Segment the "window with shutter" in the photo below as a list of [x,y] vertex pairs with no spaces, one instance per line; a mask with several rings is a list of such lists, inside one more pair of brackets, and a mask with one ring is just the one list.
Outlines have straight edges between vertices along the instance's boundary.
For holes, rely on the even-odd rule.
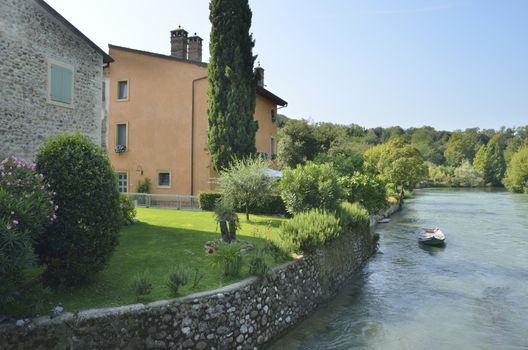
[[73,102],[73,67],[63,64],[55,62],[51,62],[49,65],[49,92],[48,101],[51,103],[60,105],[71,106]]

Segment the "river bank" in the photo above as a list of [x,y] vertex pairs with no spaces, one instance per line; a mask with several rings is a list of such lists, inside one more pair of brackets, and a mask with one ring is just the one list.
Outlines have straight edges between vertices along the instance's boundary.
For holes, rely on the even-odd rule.
[[[528,273],[528,257],[525,252],[528,248],[528,196],[499,191],[428,189],[415,191],[414,198],[407,200],[403,211],[392,218],[390,223],[376,226],[372,232],[380,235],[380,250],[351,279],[334,299],[291,330],[271,346],[270,350],[286,349],[297,350],[403,349],[528,349],[528,338],[524,331],[528,323]],[[417,241],[419,227],[438,226],[446,233],[447,245],[443,248],[420,246]]]

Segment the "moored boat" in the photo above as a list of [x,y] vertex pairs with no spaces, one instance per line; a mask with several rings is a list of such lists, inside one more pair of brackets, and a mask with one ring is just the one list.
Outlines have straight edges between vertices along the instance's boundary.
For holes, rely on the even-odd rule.
[[418,239],[420,243],[422,243],[428,245],[436,246],[441,245],[445,243],[445,236],[441,230],[437,228],[423,228]]

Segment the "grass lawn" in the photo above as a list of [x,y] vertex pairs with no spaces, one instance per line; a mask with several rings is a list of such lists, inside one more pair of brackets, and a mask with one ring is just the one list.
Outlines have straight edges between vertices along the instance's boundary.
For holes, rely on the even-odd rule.
[[[186,295],[197,291],[212,290],[248,277],[248,263],[244,264],[241,276],[237,278],[224,278],[220,267],[213,269],[203,246],[206,241],[219,238],[220,234],[212,212],[198,212],[171,210],[137,208],[140,222],[123,228],[120,237],[120,243],[115,252],[108,267],[103,271],[96,275],[91,283],[85,286],[73,289],[51,290],[43,289],[37,279],[26,289],[28,293],[7,311],[9,315],[18,316],[34,314],[48,314],[58,302],[62,302],[67,312],[91,308],[126,305],[138,302],[130,284],[132,279],[137,273],[149,271],[153,288],[151,294],[140,302],[148,302],[171,297],[169,289],[165,285],[170,269],[177,266],[198,267],[204,276],[197,288],[192,288],[190,283],[180,289],[180,295]],[[241,219],[241,227],[237,232],[238,238],[249,241],[256,246],[263,245],[266,237],[272,240],[278,240],[280,223],[285,219],[274,217],[251,215],[251,223],[245,222],[245,215],[239,215]],[[272,265],[276,265],[284,261],[274,261],[270,255],[266,260]]]

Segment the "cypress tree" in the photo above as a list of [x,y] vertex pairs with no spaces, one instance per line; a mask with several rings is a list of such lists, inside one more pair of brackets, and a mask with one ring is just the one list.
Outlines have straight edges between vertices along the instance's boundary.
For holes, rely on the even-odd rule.
[[210,0],[210,20],[212,24],[210,39],[210,62],[208,68],[208,76],[209,80],[208,89],[208,146],[213,168],[218,171],[227,167],[233,158],[241,159],[255,153],[255,139],[258,125],[254,118],[256,98],[256,79],[253,68],[256,57],[252,52],[254,41],[249,31],[251,25],[252,13],[247,0]]

